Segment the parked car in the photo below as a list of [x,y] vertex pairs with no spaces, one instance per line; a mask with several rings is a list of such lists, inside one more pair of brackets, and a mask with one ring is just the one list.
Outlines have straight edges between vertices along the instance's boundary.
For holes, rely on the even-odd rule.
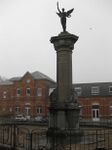
[[26,121],[28,119],[26,118],[22,115],[17,115],[15,118],[15,120],[22,121]]
[[35,119],[35,121],[44,123],[49,121],[48,120],[46,117],[40,116],[36,116]]
[[31,119],[31,116],[25,116],[26,119],[29,120]]

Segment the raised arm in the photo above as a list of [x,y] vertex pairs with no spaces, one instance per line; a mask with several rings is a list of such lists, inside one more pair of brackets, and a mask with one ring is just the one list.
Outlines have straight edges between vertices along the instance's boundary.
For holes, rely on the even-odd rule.
[[59,8],[59,2],[57,2],[57,9],[59,12],[60,14],[61,12]]

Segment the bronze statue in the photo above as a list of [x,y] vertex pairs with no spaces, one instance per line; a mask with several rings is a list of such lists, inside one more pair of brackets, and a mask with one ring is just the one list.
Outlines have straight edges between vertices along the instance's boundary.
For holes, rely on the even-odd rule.
[[70,14],[73,12],[74,8],[66,12],[65,13],[65,9],[63,7],[61,12],[59,8],[59,3],[57,1],[57,10],[58,10],[57,14],[60,18],[61,19],[61,23],[63,30],[64,33],[66,30],[66,19],[68,16],[68,18],[72,16]]

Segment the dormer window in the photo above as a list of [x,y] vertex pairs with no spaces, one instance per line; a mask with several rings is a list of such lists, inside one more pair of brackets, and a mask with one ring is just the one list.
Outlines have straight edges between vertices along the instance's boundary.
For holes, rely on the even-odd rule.
[[112,93],[112,86],[109,86],[109,93]]
[[95,86],[91,87],[91,94],[94,95],[98,95],[99,93],[99,87],[98,86]]
[[82,91],[81,87],[75,87],[75,90],[78,96],[81,96]]

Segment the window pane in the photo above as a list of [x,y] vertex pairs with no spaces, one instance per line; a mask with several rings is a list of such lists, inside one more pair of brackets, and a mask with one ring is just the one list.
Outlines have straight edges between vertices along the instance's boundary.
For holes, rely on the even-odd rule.
[[95,118],[95,110],[93,110],[93,118]]
[[5,100],[7,93],[5,90],[3,93],[3,97]]
[[112,116],[112,104],[109,109],[110,109],[110,116]]
[[81,88],[82,87],[75,87],[75,90],[78,96],[81,96],[82,91]]
[[95,117],[99,118],[99,110],[97,110],[97,115],[96,113],[97,116]]
[[17,113],[20,112],[20,107],[17,106],[15,109],[15,110]]
[[99,87],[95,86],[93,87],[91,87],[91,94],[95,94],[95,95],[99,93]]
[[26,105],[24,112],[25,110],[25,114],[27,115],[31,114],[30,113],[31,108],[27,106]]
[[40,114],[42,113],[42,107],[40,106],[36,108],[36,112]]
[[42,96],[42,88],[38,88],[37,91],[37,96]]
[[109,92],[112,92],[112,86],[109,87]]
[[30,96],[30,88],[26,88],[26,95],[29,96]]
[[20,96],[21,92],[20,88],[17,88],[16,92],[17,96]]

